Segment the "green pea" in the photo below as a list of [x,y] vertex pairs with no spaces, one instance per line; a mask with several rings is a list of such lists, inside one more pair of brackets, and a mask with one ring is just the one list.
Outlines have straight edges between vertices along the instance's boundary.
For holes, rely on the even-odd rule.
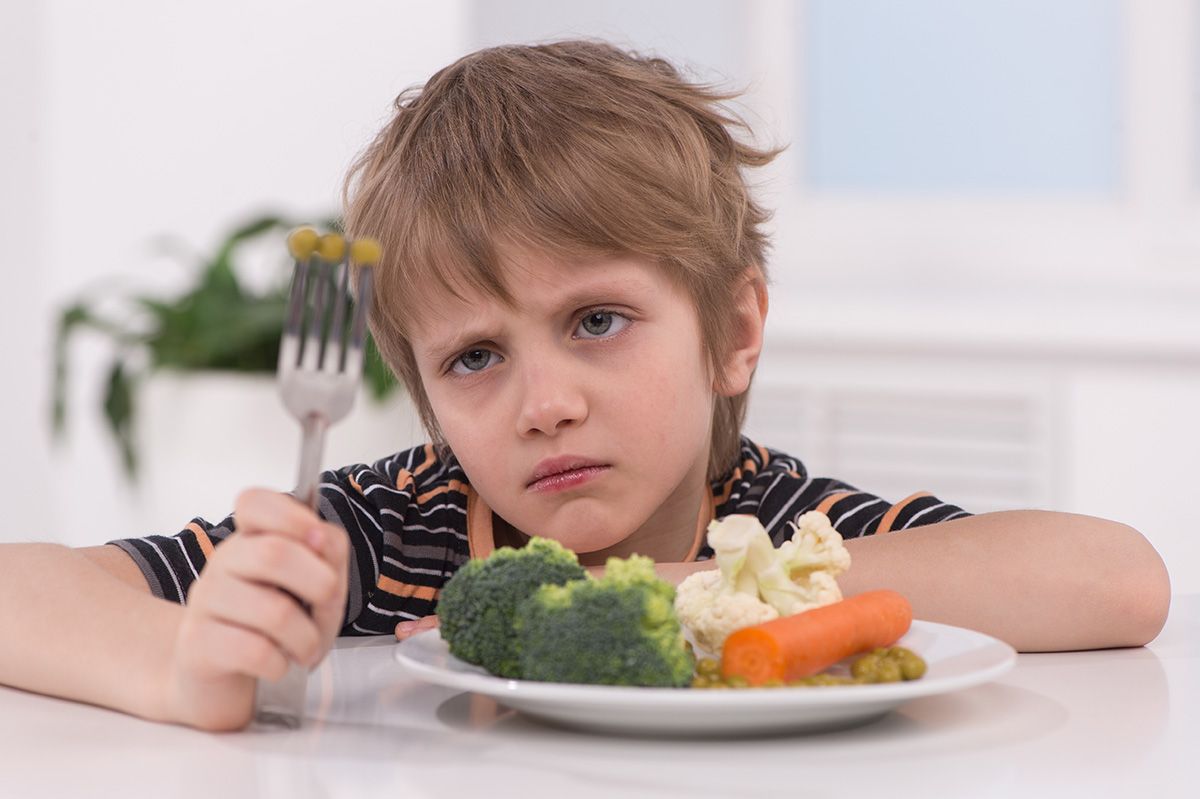
[[702,658],[696,662],[696,672],[701,675],[712,677],[719,677],[721,671],[719,662],[715,659],[711,658]]
[[925,661],[914,653],[910,652],[905,656],[902,656],[899,662],[903,680],[913,680],[921,678],[925,674],[927,667]]
[[900,664],[893,660],[881,660],[875,674],[875,682],[899,682],[902,678],[902,673]]
[[878,669],[879,665],[882,661],[879,655],[872,653],[863,656],[854,661],[851,666],[851,673],[855,678],[862,679],[868,679],[874,675]]
[[732,675],[724,679],[727,685],[732,688],[744,688],[749,686],[749,683],[746,678],[740,675]]

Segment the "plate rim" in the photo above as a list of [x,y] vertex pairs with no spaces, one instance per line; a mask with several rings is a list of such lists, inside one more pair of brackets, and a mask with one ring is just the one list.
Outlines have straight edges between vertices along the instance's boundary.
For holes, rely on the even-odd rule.
[[571,703],[575,706],[632,702],[662,706],[721,707],[738,706],[750,709],[756,706],[790,704],[810,706],[872,704],[889,701],[906,701],[936,694],[949,693],[994,680],[1011,670],[1016,663],[1017,653],[1010,645],[985,633],[957,626],[915,619],[909,633],[920,630],[970,636],[983,646],[997,649],[995,662],[967,673],[897,683],[845,686],[824,686],[818,691],[807,688],[742,689],[731,691],[707,691],[684,688],[597,685],[510,679],[487,674],[481,667],[459,661],[465,670],[457,671],[435,666],[409,656],[405,650],[435,637],[441,642],[440,629],[425,630],[393,645],[393,658],[408,675],[448,688],[479,693],[503,701]]

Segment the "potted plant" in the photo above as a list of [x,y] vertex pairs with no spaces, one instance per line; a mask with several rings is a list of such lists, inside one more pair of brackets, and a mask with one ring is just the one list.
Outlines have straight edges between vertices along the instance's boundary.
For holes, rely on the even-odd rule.
[[[212,372],[266,375],[275,373],[291,269],[280,268],[280,278],[264,291],[253,291],[238,277],[238,257],[246,245],[272,235],[283,239],[283,232],[298,223],[273,215],[263,215],[240,225],[226,236],[211,256],[200,258],[192,285],[176,297],[165,298],[134,294],[120,298],[124,313],[102,313],[99,296],[70,303],[58,316],[55,346],[52,401],[53,430],[59,436],[65,428],[69,341],[78,333],[88,329],[108,338],[113,349],[103,392],[103,415],[118,447],[124,469],[132,479],[137,476],[139,460],[135,433],[139,385],[156,372]],[[363,380],[371,395],[382,401],[398,387],[372,342],[368,341]],[[330,229],[340,229],[336,220],[325,219],[318,226]]]

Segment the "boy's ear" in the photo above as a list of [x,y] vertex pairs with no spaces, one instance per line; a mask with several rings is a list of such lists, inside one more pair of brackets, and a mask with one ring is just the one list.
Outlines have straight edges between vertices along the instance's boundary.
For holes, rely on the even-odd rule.
[[745,392],[748,388],[762,349],[764,325],[768,309],[768,295],[765,281],[759,268],[752,268],[747,270],[745,279],[734,296],[734,314],[731,327],[731,349],[725,354],[724,362],[718,365],[717,375],[714,381],[714,389],[719,395],[733,397]]

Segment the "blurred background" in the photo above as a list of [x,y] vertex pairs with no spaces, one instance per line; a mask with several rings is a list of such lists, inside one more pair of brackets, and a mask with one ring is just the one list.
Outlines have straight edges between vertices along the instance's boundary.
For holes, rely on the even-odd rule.
[[[291,488],[298,436],[266,377],[160,370],[136,384],[130,437],[141,467],[131,480],[106,423],[105,400],[113,353],[124,351],[135,372],[144,353],[114,337],[83,330],[69,341],[66,430],[56,444],[50,432],[55,335],[63,310],[76,301],[139,329],[131,294],[169,298],[191,289],[203,264],[237,228],[266,214],[304,221],[337,214],[341,176],[387,116],[394,96],[470,50],[501,43],[593,35],[670,58],[698,78],[747,89],[739,107],[762,143],[789,144],[781,158],[751,179],[775,214],[768,343],[754,391],[748,433],[802,458],[814,473],[834,475],[894,501],[924,489],[975,512],[1035,506],[1110,517],[1139,527],[1165,555],[1177,591],[1200,591],[1200,539],[1181,518],[1197,495],[1200,389],[1200,0],[814,0],[596,1],[291,2],[254,0],[196,3],[7,0],[0,8],[0,87],[6,108],[0,132],[0,231],[10,262],[0,350],[4,515],[0,540],[48,540],[83,546],[121,536],[175,532],[194,515],[222,516],[246,484]],[[371,460],[423,439],[400,393],[381,404],[364,399],[349,422],[331,433],[329,464]],[[281,232],[253,237],[239,252],[236,269],[247,291],[268,291],[286,267]]]

